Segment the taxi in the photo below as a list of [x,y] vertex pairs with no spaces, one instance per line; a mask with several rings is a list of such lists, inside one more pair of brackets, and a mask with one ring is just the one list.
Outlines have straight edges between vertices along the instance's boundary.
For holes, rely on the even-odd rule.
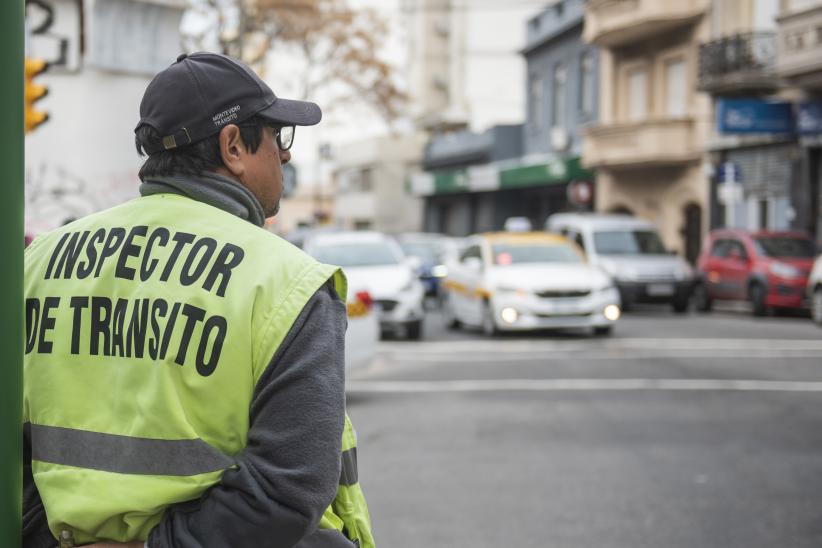
[[562,235],[543,232],[497,232],[471,236],[457,260],[450,265],[443,287],[446,291],[443,307],[446,322],[451,328],[463,325],[481,328],[487,334],[492,335],[500,332],[545,329],[583,328],[596,335],[609,335],[621,315],[619,292],[612,280],[604,271],[589,264],[580,248]]

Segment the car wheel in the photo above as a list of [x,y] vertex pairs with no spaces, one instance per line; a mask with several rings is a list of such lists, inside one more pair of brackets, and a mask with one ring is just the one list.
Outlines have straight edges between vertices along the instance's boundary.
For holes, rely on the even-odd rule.
[[458,329],[462,324],[456,316],[449,296],[447,294],[442,296],[441,308],[441,312],[446,326],[451,329]]
[[613,330],[613,326],[597,326],[593,328],[593,334],[596,336],[608,336],[612,334]]
[[811,309],[812,317],[814,321],[817,325],[822,326],[822,287],[815,288],[812,298],[812,304]]
[[765,302],[766,293],[764,287],[759,283],[754,283],[749,290],[749,297],[752,307],[753,314],[760,317],[768,314],[768,308]]
[[416,320],[407,323],[405,327],[405,335],[408,340],[421,340],[422,336],[422,320]]
[[499,334],[499,330],[494,319],[493,315],[493,311],[491,305],[489,301],[485,301],[483,312],[482,325],[482,329],[485,334],[489,336],[495,336]]
[[698,283],[694,288],[692,298],[695,309],[700,312],[708,312],[712,310],[713,302],[704,283]]

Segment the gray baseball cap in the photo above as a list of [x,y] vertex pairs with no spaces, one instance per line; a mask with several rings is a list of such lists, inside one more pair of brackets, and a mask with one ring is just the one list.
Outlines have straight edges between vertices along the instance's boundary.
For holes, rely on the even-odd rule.
[[161,135],[160,143],[142,143],[148,154],[185,146],[199,141],[217,133],[227,124],[237,124],[257,114],[279,125],[311,126],[320,122],[322,115],[320,107],[312,102],[278,98],[253,70],[238,60],[219,54],[207,52],[180,55],[171,66],[157,74],[147,87],[140,105],[140,121],[134,131],[147,124]]

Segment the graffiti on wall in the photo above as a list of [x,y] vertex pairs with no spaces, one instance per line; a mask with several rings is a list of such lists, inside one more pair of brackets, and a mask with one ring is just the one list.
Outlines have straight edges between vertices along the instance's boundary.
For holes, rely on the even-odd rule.
[[27,233],[36,234],[50,230],[67,222],[107,208],[137,196],[139,182],[134,171],[105,174],[100,181],[89,181],[64,166],[46,161],[26,167],[25,180],[26,189],[25,204]]
[[27,55],[43,59],[49,63],[52,69],[74,71],[79,69],[79,56],[82,45],[81,40],[82,3],[78,0],[25,0]]

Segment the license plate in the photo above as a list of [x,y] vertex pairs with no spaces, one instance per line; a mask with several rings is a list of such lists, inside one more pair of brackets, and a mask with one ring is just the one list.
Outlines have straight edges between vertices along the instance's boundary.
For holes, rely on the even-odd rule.
[[646,291],[649,296],[670,296],[674,294],[674,288],[673,284],[652,284],[648,285]]
[[565,315],[569,315],[576,314],[580,313],[581,307],[579,303],[575,302],[556,302],[552,303],[549,309],[553,314]]

